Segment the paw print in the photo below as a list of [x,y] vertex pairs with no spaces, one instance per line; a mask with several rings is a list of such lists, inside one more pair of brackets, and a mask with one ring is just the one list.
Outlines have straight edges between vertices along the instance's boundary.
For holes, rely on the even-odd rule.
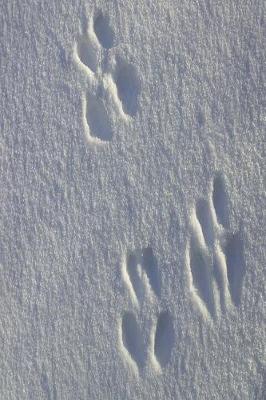
[[191,233],[189,242],[187,248],[187,266],[190,288],[194,300],[205,317],[217,318],[221,313],[225,312],[228,307],[235,306],[239,306],[241,298],[242,285],[245,273],[245,269],[243,253],[243,244],[240,232],[232,232],[229,228],[228,197],[225,188],[224,181],[221,175],[217,175],[212,184],[212,192],[208,199],[199,199],[194,208],[191,217]]
[[[161,371],[169,362],[174,341],[174,330],[171,314],[167,311],[160,312],[159,300],[161,295],[161,281],[157,261],[155,256],[151,247],[141,249],[128,253],[123,261],[122,266],[123,279],[129,291],[132,303],[133,311],[126,311],[122,317],[120,329],[120,339],[122,351],[129,362],[139,371],[145,367],[149,355],[151,363],[156,369]],[[142,321],[141,325],[138,321]]]
[[74,58],[79,68],[86,74],[87,80],[87,87],[83,94],[82,109],[84,129],[89,141],[99,144],[109,142],[112,138],[114,133],[113,120],[119,116],[127,121],[136,115],[138,107],[138,98],[140,91],[140,82],[134,65],[125,61],[116,55],[118,46],[114,47],[115,41],[115,37],[114,32],[109,23],[109,18],[100,12],[93,18],[89,19],[75,44],[74,51]]

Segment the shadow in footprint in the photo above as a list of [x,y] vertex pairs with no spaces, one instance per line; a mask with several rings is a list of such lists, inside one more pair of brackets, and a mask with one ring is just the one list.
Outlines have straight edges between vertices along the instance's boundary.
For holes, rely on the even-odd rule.
[[219,252],[215,252],[213,262],[213,271],[215,280],[218,286],[219,292],[221,311],[224,312],[226,307],[226,287],[227,285],[226,280],[226,276],[225,278],[226,273],[224,265],[224,260]]
[[162,367],[166,366],[170,359],[171,353],[174,343],[174,330],[171,315],[167,312],[162,312],[159,316],[157,323],[156,332],[155,331],[154,352],[157,360]]
[[103,102],[102,100],[93,95],[87,95],[86,113],[86,117],[87,123],[89,127],[91,136],[99,139],[102,141],[109,141],[113,138],[113,133],[110,124],[109,118]]
[[126,312],[123,317],[122,322],[122,338],[123,344],[133,360],[135,361],[139,368],[144,366],[145,358],[145,349],[140,330],[138,325],[134,314],[130,312]]
[[144,248],[142,252],[143,266],[149,280],[149,282],[155,294],[159,297],[160,297],[161,289],[161,282],[160,282],[158,266],[157,260],[153,253],[153,251],[151,247],[146,247],[148,248]]
[[227,268],[227,274],[229,286],[231,297],[235,305],[239,306],[241,298],[242,286],[243,281],[245,273],[245,266],[243,254],[243,243],[239,232],[229,236],[225,248],[225,252]]
[[192,237],[190,245],[190,267],[193,280],[193,284],[197,291],[198,295],[205,304],[208,310],[213,317],[215,313],[214,297],[212,287],[212,276],[209,261],[207,256],[201,248],[196,239]]
[[201,227],[204,238],[207,244],[213,244],[214,239],[214,235],[212,221],[210,213],[210,210],[208,202],[204,199],[200,199],[197,203],[196,208],[196,215]]
[[132,116],[132,117],[136,115],[138,103],[138,96],[140,92],[140,81],[137,74],[135,67],[120,60],[117,60],[117,69],[115,75],[115,82],[117,86],[118,96],[122,104],[122,107],[125,114]]
[[77,52],[80,62],[90,69],[93,73],[95,73],[97,69],[98,62],[97,55],[97,50],[89,41],[88,37],[85,35],[80,38],[80,39],[77,44]]
[[141,301],[144,295],[144,289],[143,284],[141,280],[141,272],[142,267],[140,262],[140,258],[137,251],[128,254],[127,259],[127,270],[130,280],[131,283],[135,292],[138,301]]
[[106,15],[105,17],[101,11],[96,17],[94,21],[94,31],[97,37],[99,42],[105,49],[109,49],[113,47],[114,41],[114,33],[112,29],[109,24],[109,19]]
[[44,368],[43,366],[43,370],[41,374],[41,385],[43,392],[47,398],[47,400],[57,400],[57,393],[55,385],[55,383],[52,388],[50,387],[48,377]]
[[213,193],[212,197],[213,201],[213,205],[216,213],[217,219],[217,220],[222,226],[226,228],[229,227],[228,208],[228,199],[226,191],[223,177],[221,175],[217,175],[213,183]]
[[151,288],[154,292],[156,296],[160,297],[161,288],[161,284],[159,274],[158,266],[156,258],[151,247],[148,247],[140,250],[136,250],[133,252],[128,254],[127,259],[127,270],[130,280],[138,301],[142,301],[144,297],[145,287],[143,277],[143,273],[145,273],[148,279],[149,284]]

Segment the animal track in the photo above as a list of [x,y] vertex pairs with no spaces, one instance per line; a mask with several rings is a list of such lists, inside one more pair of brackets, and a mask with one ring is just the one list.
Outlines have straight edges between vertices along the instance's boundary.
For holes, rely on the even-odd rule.
[[141,250],[137,250],[133,252],[128,253],[127,257],[126,266],[126,273],[129,275],[127,280],[133,297],[136,302],[143,300],[144,293],[145,289],[145,285],[152,289],[155,295],[160,296],[160,281],[158,268],[157,261],[153,253],[152,248],[148,247]]
[[108,49],[112,48],[114,43],[114,33],[112,29],[109,24],[109,19],[100,12],[96,17],[93,24],[94,30],[95,33],[99,42],[103,48]]
[[227,195],[225,189],[224,182],[222,178],[223,177],[219,175],[214,179],[213,186],[213,196],[212,194],[213,203],[218,223],[219,223],[225,228],[227,228],[229,223],[228,218],[229,213],[228,212],[228,202]]
[[[136,313],[126,311],[122,317],[121,326],[121,336],[123,349],[126,353],[130,360],[134,362],[138,370],[144,368],[147,357],[150,353],[154,367],[161,369],[167,365],[169,361],[174,343],[174,329],[171,315],[168,311],[164,311],[154,318],[153,314],[158,314],[154,310],[154,305],[157,304],[161,294],[161,283],[157,260],[151,247],[130,251],[125,257],[122,264],[122,271],[124,280],[130,292],[133,305],[137,307],[137,313],[141,315],[142,325],[141,329],[136,317]],[[147,306],[150,310],[148,315],[146,310]]]
[[154,353],[157,360],[162,367],[166,366],[169,360],[171,355],[171,351],[174,344],[174,330],[171,315],[167,312],[162,312],[158,318],[155,335],[154,346]]
[[241,298],[242,283],[245,275],[245,268],[243,254],[243,243],[239,232],[234,233],[229,231],[228,197],[222,176],[217,175],[214,180],[212,187],[212,192],[208,199],[200,199],[196,204],[191,217],[191,234],[187,250],[187,262],[190,284],[190,289],[197,304],[205,316],[210,315],[215,318],[233,304],[239,306]]
[[113,136],[112,119],[111,117],[110,98],[116,107],[116,111],[120,116],[126,120],[135,116],[137,112],[140,89],[140,81],[135,66],[114,55],[114,47],[115,39],[114,32],[109,23],[109,18],[101,12],[96,15],[94,19],[90,19],[75,45],[74,53],[74,57],[77,64],[86,74],[89,88],[83,95],[83,119],[85,131],[89,140],[96,143],[105,143],[111,140]]
[[122,338],[123,344],[132,358],[137,364],[140,368],[144,366],[145,358],[145,349],[143,340],[142,335],[137,322],[134,314],[130,312],[126,312],[122,319]]
[[140,90],[140,86],[139,79],[136,72],[135,68],[132,64],[128,64],[122,61],[123,60],[118,60],[117,67],[114,77],[117,89],[118,96],[121,102],[124,113],[131,116],[135,116],[137,111],[137,101]]
[[87,121],[90,121],[90,127],[91,135],[98,138],[103,141],[108,141],[112,139],[113,134],[107,111],[103,102],[101,99],[89,94],[88,93],[85,105],[86,111],[86,117]]
[[99,53],[98,45],[94,40],[94,42],[89,40],[89,37],[87,33],[86,33],[81,36],[79,41],[76,46],[77,56],[81,64],[83,64],[83,67],[88,68],[89,72],[95,73],[97,72]]

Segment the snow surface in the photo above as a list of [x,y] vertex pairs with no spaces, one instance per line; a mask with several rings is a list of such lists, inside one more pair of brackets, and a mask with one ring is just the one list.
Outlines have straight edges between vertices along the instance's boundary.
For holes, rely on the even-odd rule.
[[94,400],[157,399],[221,399],[262,400],[266,398],[265,225],[265,28],[263,0],[222,1],[208,0],[6,0],[2,0],[0,11],[1,126],[0,157],[1,163],[0,310],[0,399]]

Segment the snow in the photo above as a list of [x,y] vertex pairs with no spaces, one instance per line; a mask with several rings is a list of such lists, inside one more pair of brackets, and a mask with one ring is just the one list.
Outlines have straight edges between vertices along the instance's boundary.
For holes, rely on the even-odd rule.
[[0,20],[1,117],[0,144],[1,178],[0,290],[0,399],[94,400],[157,399],[219,399],[264,400],[266,395],[265,234],[265,81],[264,5],[262,0],[237,2],[208,0],[189,1],[71,0],[9,0],[1,3]]

